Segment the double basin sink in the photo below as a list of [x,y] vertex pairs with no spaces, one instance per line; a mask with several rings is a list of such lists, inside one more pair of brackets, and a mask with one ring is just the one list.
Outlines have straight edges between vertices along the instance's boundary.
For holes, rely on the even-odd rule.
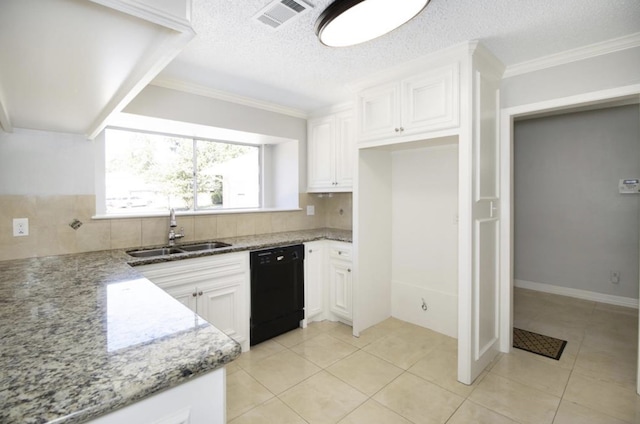
[[208,251],[232,246],[231,245],[223,242],[212,241],[210,242],[205,242],[175,246],[158,248],[127,251],[126,253],[130,256],[138,258],[146,258],[162,256],[173,254],[192,252]]

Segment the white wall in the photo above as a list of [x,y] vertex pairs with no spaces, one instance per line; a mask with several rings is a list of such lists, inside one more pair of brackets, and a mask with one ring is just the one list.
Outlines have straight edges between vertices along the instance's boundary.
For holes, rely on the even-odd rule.
[[640,46],[562,65],[550,68],[506,78],[501,83],[501,107],[506,108],[585,93],[603,90],[640,83]]
[[[640,112],[637,105],[568,114],[516,122],[514,128],[515,227],[514,232],[515,268],[514,279],[638,299],[638,259],[640,195],[622,195],[618,193],[618,180],[624,178],[640,178]],[[610,270],[621,271],[621,282],[613,285],[608,281]]]
[[181,121],[229,129],[282,137],[299,140],[299,188],[306,187],[306,120],[277,113],[206,97],[149,85],[125,108],[124,112],[172,120]]
[[0,130],[0,195],[77,195],[94,194],[95,190],[94,178],[93,143],[87,140],[86,136],[30,130],[16,129],[12,134]]
[[[458,245],[457,216],[458,211],[458,145],[453,145],[395,151],[392,155],[392,316],[426,327],[453,337],[457,337]],[[426,302],[428,310],[422,310],[422,298]]]

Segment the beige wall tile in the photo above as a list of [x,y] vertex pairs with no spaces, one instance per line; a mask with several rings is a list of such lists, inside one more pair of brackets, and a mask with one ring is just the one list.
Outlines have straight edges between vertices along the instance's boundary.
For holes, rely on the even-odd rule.
[[237,217],[237,236],[241,236],[256,235],[256,214],[238,214]]
[[232,237],[237,237],[237,215],[226,214],[224,215],[219,215],[218,217],[217,230],[219,238]]
[[255,223],[255,234],[266,234],[272,232],[272,225],[271,227],[272,219],[272,213],[260,213],[256,214]]
[[142,246],[142,219],[115,219],[110,221],[111,225],[111,248],[114,249],[139,247]]
[[59,223],[57,224],[43,226],[38,228],[37,239],[37,252],[38,256],[45,256],[74,253],[78,252],[76,233],[67,223]]
[[75,218],[79,219],[84,222],[90,220],[95,214],[95,204],[96,200],[95,195],[76,195],[75,198],[75,210],[76,214]]
[[[189,241],[199,240],[195,234],[195,224],[193,216],[177,216],[176,221],[177,226],[175,229],[176,233],[184,232],[184,237],[177,240],[176,239],[176,243],[188,242]],[[169,229],[167,226],[167,239]]]
[[203,241],[206,240],[212,240],[217,238],[217,215],[204,215],[194,217],[194,239]]
[[108,250],[111,246],[111,223],[108,221],[96,221],[85,223],[76,231],[76,238],[77,248],[79,252],[83,252],[103,250]]
[[328,227],[340,229],[352,229],[352,216],[353,212],[352,199],[352,193],[336,193],[331,197],[325,198],[326,202],[326,209],[325,213],[326,219],[326,226]]
[[276,233],[281,232],[287,231],[287,217],[286,212],[274,212],[271,216],[271,224],[272,232]]
[[[2,195],[0,199],[0,260],[73,253],[87,251],[161,245],[168,244],[168,217],[127,219],[92,220],[95,210],[95,195],[26,196]],[[193,216],[178,216],[178,230],[184,226],[185,236],[181,241],[213,240],[218,238],[320,228],[328,226],[343,229],[351,229],[351,208],[351,193],[337,193],[330,198],[302,192],[299,197],[301,211]],[[30,236],[17,239],[12,236],[12,218],[29,218]],[[77,230],[73,230],[69,225],[73,219],[79,219],[84,225]],[[316,215],[306,216],[306,205],[314,205]],[[344,215],[338,215],[341,208]]]
[[169,217],[164,217],[160,218],[142,218],[142,246],[164,245],[168,243],[169,221]]

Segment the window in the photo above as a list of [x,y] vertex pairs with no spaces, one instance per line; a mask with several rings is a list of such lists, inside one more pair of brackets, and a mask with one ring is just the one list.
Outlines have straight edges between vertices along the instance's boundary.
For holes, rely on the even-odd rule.
[[184,137],[118,129],[106,129],[105,134],[105,207],[107,214],[128,214],[165,211],[170,208],[185,211],[261,208],[261,146]]

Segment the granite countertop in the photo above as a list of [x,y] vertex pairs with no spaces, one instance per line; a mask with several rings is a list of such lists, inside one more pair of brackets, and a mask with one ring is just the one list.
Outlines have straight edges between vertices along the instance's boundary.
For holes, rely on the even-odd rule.
[[188,381],[190,377],[220,368],[240,355],[240,345],[139,274],[131,265],[168,261],[324,239],[351,241],[351,231],[323,229],[224,239],[233,246],[217,251],[172,255],[151,259],[136,259],[119,250],[6,261],[0,261],[0,393],[0,423],[81,423],[133,403],[146,397]]
[[[253,250],[278,246],[294,244],[326,239],[335,241],[352,242],[352,231],[327,228],[320,229],[293,231],[249,236],[214,239],[218,241],[229,244],[231,246],[207,251],[189,252],[145,258],[140,258],[128,257],[128,263],[132,266],[166,262],[169,261],[228,253],[240,251]],[[197,243],[196,241],[190,242],[183,244],[190,244]],[[180,247],[180,243],[176,243],[176,247]]]

